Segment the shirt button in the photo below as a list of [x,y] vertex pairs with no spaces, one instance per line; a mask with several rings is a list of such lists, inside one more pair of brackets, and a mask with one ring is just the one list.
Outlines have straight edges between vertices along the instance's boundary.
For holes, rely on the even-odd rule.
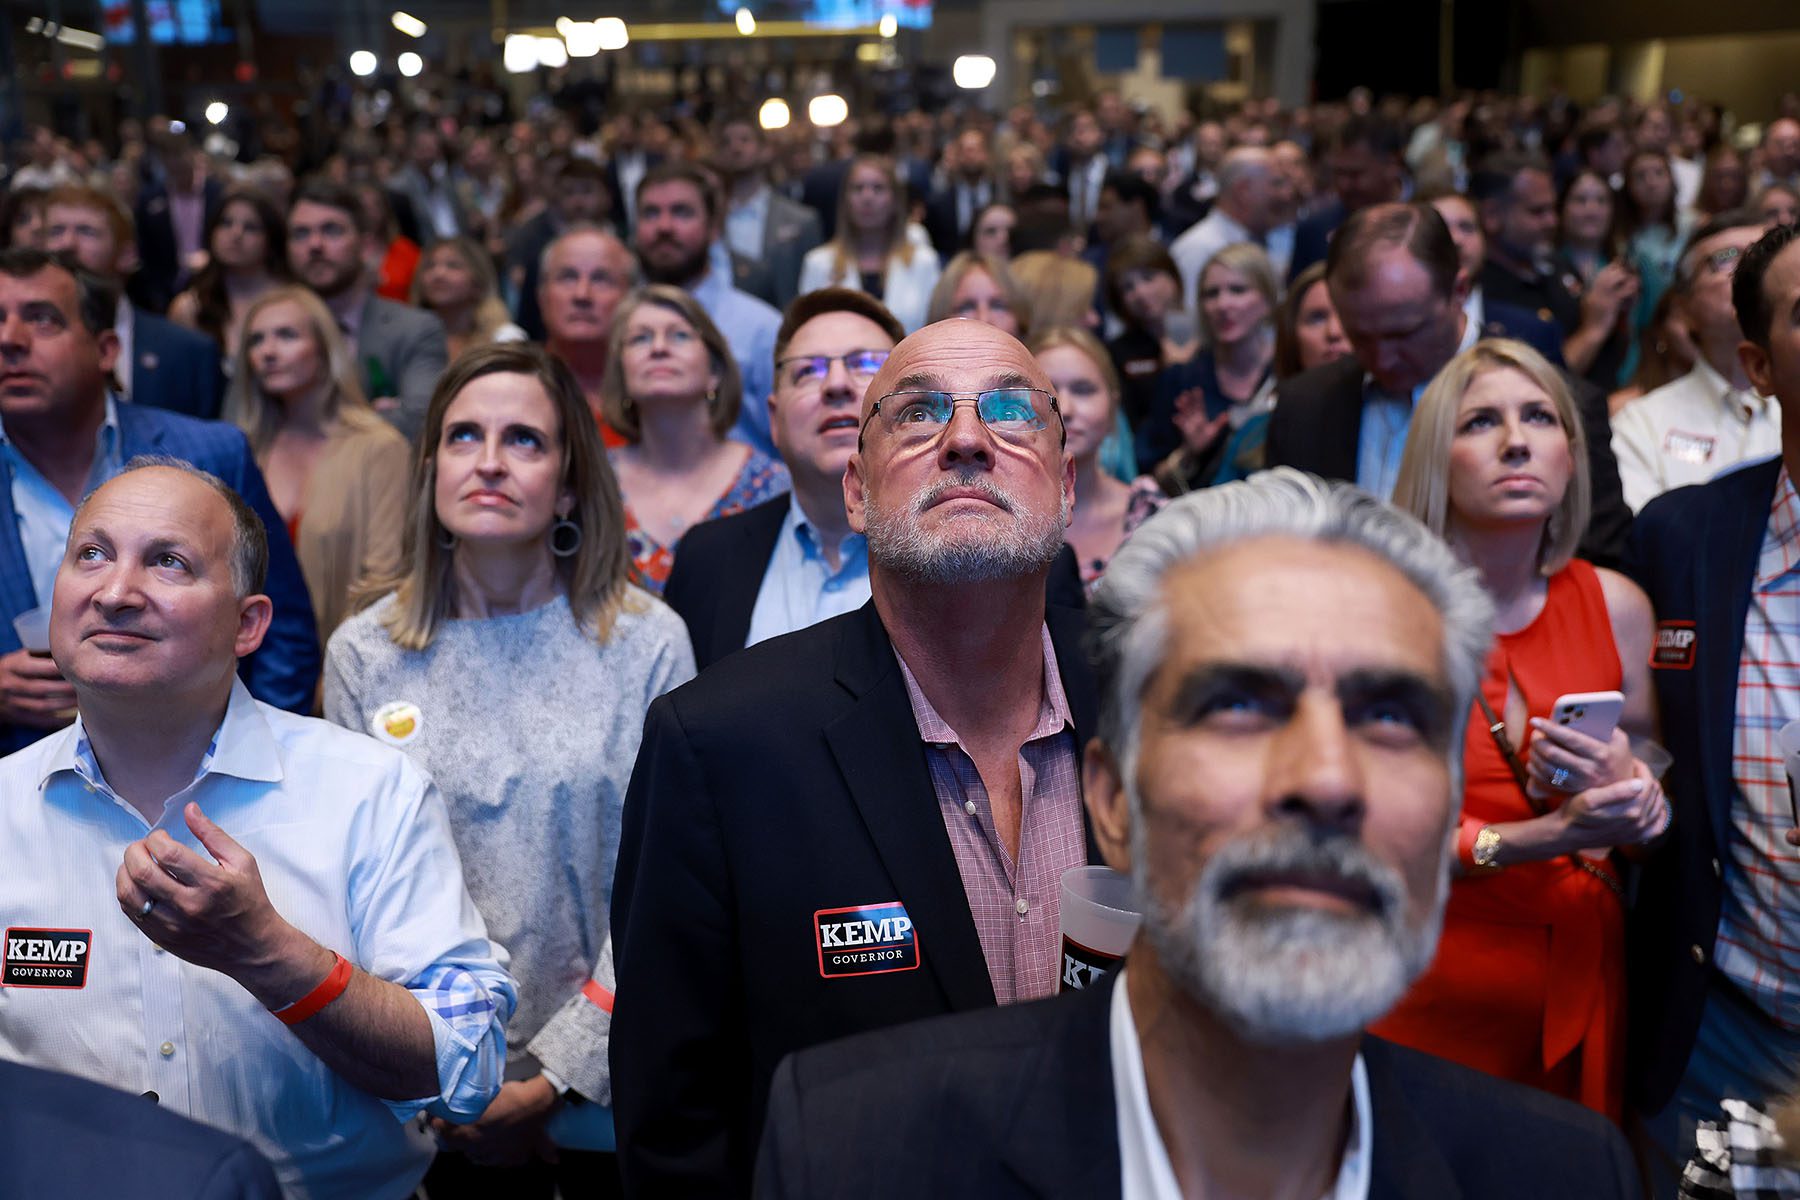
[[963,807],[966,813],[971,816],[977,815],[977,804],[972,800],[966,800]]
[[1722,872],[1721,865],[1718,859],[1715,857],[1711,859],[1711,867],[1716,878],[1722,878]]
[[1693,959],[1697,964],[1704,964],[1706,959],[1706,953],[1700,945],[1696,944],[1691,947],[1690,953]]
[[167,1058],[172,1057],[175,1052],[175,1047],[173,1043],[169,1041],[165,1041],[159,1048],[159,1052],[161,1056]]
[[1016,913],[1022,916],[1028,914],[1030,906],[1026,898],[1020,897],[1015,902],[1014,908]]

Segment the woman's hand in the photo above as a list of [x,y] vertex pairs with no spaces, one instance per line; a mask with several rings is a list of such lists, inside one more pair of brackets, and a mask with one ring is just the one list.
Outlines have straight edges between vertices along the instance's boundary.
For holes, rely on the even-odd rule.
[[1580,792],[1570,797],[1556,815],[1562,819],[1564,844],[1571,850],[1602,849],[1636,846],[1651,841],[1665,830],[1668,818],[1667,799],[1654,775],[1640,762],[1633,760],[1632,778]]
[[1229,410],[1209,419],[1205,411],[1205,394],[1202,388],[1185,389],[1177,395],[1174,402],[1173,423],[1182,435],[1184,446],[1195,455],[1203,454],[1218,438],[1224,430],[1229,420]]
[[1576,730],[1541,718],[1533,718],[1530,722],[1533,733],[1528,750],[1528,772],[1537,786],[1537,794],[1578,793],[1631,778],[1635,761],[1631,753],[1629,739],[1622,729],[1615,727],[1608,741],[1602,742]]

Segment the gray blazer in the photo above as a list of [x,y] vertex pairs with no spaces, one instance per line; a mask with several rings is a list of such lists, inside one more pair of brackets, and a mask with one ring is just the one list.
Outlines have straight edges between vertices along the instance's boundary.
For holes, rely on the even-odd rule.
[[412,441],[418,440],[435,383],[448,365],[447,339],[441,322],[434,314],[371,295],[363,310],[357,333],[357,356],[365,392],[371,401],[390,396],[400,400],[398,409],[384,409],[381,414]]
[[810,207],[792,200],[771,190],[761,260],[767,268],[769,294],[760,296],[782,311],[797,296],[802,261],[806,253],[823,241],[819,215]]

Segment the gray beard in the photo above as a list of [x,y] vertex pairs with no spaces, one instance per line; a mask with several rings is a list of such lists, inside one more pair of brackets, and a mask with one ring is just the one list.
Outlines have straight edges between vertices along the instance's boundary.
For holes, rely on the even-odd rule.
[[[1319,838],[1299,825],[1281,826],[1270,834],[1235,840],[1219,850],[1203,868],[1187,901],[1175,912],[1158,902],[1149,888],[1141,817],[1133,827],[1133,881],[1143,916],[1143,929],[1162,969],[1185,994],[1215,1014],[1248,1043],[1263,1045],[1311,1044],[1353,1036],[1389,1012],[1433,960],[1441,927],[1450,877],[1447,856],[1428,918],[1416,929],[1406,925],[1407,888],[1397,873],[1372,858],[1355,840],[1345,837]],[[1349,914],[1308,908],[1264,906],[1252,897],[1228,895],[1232,883],[1247,873],[1292,869],[1335,875],[1369,889],[1378,898],[1374,912]]]
[[[1055,517],[1021,512],[1017,501],[981,474],[961,473],[941,479],[902,508],[890,510],[867,498],[865,535],[871,564],[911,583],[938,585],[1015,579],[1048,569],[1062,549],[1067,518],[1066,508]],[[950,527],[930,534],[921,526],[922,513],[951,488],[977,488],[1000,507],[994,511],[962,516]]]

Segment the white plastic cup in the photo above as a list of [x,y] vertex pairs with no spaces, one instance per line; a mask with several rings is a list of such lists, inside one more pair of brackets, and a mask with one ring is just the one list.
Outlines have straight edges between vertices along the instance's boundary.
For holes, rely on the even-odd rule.
[[1060,927],[1062,935],[1062,967],[1059,991],[1080,990],[1097,982],[1123,959],[1137,932],[1140,916],[1133,905],[1131,879],[1105,866],[1085,866],[1068,869],[1061,879]]
[[23,648],[32,655],[42,657],[50,654],[50,609],[46,606],[28,610],[13,618],[13,626]]

